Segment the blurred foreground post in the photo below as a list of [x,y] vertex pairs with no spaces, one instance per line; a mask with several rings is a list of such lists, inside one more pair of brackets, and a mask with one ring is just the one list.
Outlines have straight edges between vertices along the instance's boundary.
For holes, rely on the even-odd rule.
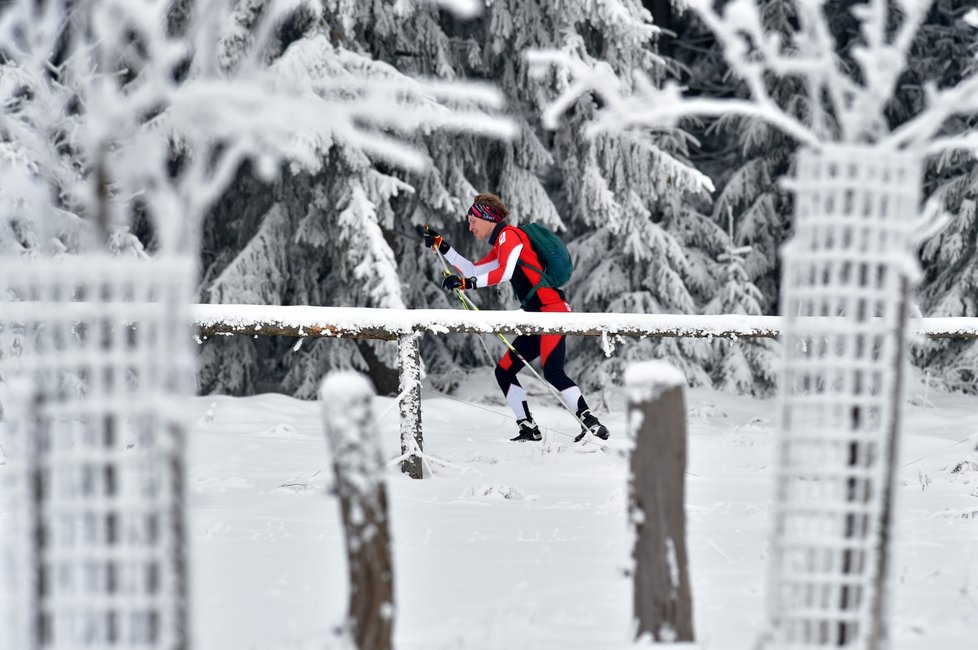
[[12,519],[13,587],[21,602],[0,621],[14,650],[109,648],[149,650],[186,650],[190,645],[185,516],[185,406],[181,403],[194,387],[188,309],[197,262],[191,257],[162,256],[151,261],[94,254],[54,259],[0,259],[0,371],[11,388],[9,434],[13,440],[11,493],[16,496]]
[[394,617],[393,578],[383,461],[373,411],[374,389],[364,376],[352,372],[330,372],[319,389],[324,427],[333,462],[335,489],[340,501],[341,513],[346,533],[346,544],[350,582],[350,598],[347,626],[359,650],[386,650],[390,648]]
[[629,479],[629,517],[636,527],[634,550],[634,614],[638,625],[636,637],[650,633],[656,642],[693,641],[692,603],[685,536],[685,511],[686,430],[684,396],[685,377],[679,370],[662,361],[631,364],[624,373],[628,403],[628,435],[634,440]]
[[774,519],[769,571],[767,648],[781,650],[821,647],[880,650],[889,646],[887,617],[889,538],[895,457],[900,428],[910,281],[915,273],[914,249],[920,197],[921,158],[913,152],[885,152],[871,146],[825,146],[820,149],[800,151],[795,182],[795,235],[784,248],[783,307],[785,315],[784,354]]

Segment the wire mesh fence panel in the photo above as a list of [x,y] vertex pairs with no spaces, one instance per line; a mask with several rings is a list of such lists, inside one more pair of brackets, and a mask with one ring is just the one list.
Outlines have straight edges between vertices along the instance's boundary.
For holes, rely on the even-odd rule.
[[881,152],[868,148],[835,146],[801,153],[793,186],[796,192],[796,233],[784,250],[783,313],[785,317],[780,434],[776,478],[775,524],[769,572],[768,647],[783,649],[822,647],[880,648],[885,646],[886,558],[893,450],[899,425],[901,381],[907,315],[907,285],[915,269],[910,251],[919,202],[920,165],[916,156]]
[[0,261],[0,369],[3,373],[5,414],[13,468],[7,490],[14,519],[8,546],[17,598],[5,619],[14,648],[86,649],[109,648],[181,650],[188,647],[188,594],[184,515],[184,399],[194,387],[188,312],[197,265],[188,257],[163,257],[149,260],[85,255],[60,259]]

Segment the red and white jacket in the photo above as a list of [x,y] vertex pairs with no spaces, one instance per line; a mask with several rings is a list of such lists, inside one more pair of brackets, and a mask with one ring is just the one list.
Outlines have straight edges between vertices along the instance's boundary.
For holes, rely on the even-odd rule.
[[[488,240],[492,248],[486,256],[474,263],[467,259],[452,248],[445,254],[446,259],[465,277],[476,277],[476,288],[491,286],[510,280],[518,300],[522,302],[540,280],[540,273],[516,262],[520,261],[539,270],[542,264],[530,244],[528,236],[519,228],[501,222],[493,230]],[[529,311],[556,312],[567,312],[572,311],[561,290],[542,285],[527,302],[525,309]]]

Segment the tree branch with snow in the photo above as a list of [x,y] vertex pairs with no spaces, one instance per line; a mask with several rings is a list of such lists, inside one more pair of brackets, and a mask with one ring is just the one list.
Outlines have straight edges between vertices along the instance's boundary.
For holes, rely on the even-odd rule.
[[[126,227],[138,211],[148,215],[161,248],[188,250],[206,210],[224,191],[243,162],[250,159],[261,176],[271,178],[286,163],[314,171],[336,143],[400,167],[420,170],[426,159],[409,143],[414,132],[447,129],[505,138],[514,134],[509,121],[501,116],[502,95],[482,84],[446,84],[407,77],[393,68],[336,47],[320,27],[293,43],[269,66],[269,55],[289,21],[315,25],[321,10],[312,0],[193,2],[186,12],[177,12],[171,0],[34,1],[20,0],[0,11],[0,47],[4,62],[0,79],[0,166],[5,180],[0,187],[0,221],[30,224],[34,216],[53,212],[48,204],[81,218],[74,225],[83,232],[102,222],[102,241],[109,230]],[[0,230],[3,247],[26,251],[32,244],[9,228]],[[72,247],[63,231],[51,227],[39,246]],[[44,187],[29,193],[23,186],[26,178]],[[466,3],[452,3],[463,12]]]
[[[603,130],[671,126],[684,117],[738,114],[762,120],[805,145],[816,148],[829,141],[862,144],[878,143],[884,148],[917,148],[928,154],[952,148],[971,148],[974,138],[963,140],[952,137],[932,140],[950,116],[978,112],[978,77],[973,77],[952,88],[939,91],[932,86],[927,89],[928,107],[920,114],[891,133],[885,111],[907,66],[907,59],[915,35],[930,8],[931,0],[867,0],[850,8],[859,25],[859,41],[851,50],[851,63],[841,57],[820,0],[797,0],[798,27],[790,39],[765,29],[756,0],[732,0],[717,11],[714,0],[689,0],[689,4],[723,46],[724,56],[733,74],[745,83],[750,99],[721,99],[687,95],[674,80],[658,84],[645,74],[636,74],[634,87],[627,87],[608,67],[590,66],[568,51],[536,51],[530,58],[538,73],[557,66],[569,78],[564,92],[543,111],[546,123],[553,126],[578,98],[591,92],[604,103],[594,127]],[[768,90],[771,79],[799,78],[808,90],[809,106],[803,115],[778,105]],[[970,19],[978,24],[978,13],[973,12]]]

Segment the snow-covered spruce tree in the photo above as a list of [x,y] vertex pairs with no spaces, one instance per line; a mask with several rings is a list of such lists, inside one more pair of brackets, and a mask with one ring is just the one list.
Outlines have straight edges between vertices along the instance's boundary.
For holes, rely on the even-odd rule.
[[[711,219],[727,227],[731,247],[744,247],[744,255],[724,263],[725,284],[706,306],[704,313],[776,314],[780,273],[779,250],[790,234],[791,198],[778,182],[790,169],[798,142],[751,115],[732,114],[702,121],[688,121],[686,127],[699,143],[690,153],[691,163],[709,176],[717,186]],[[693,12],[673,12],[667,28],[676,33],[671,51],[681,69],[681,79],[691,96],[748,96],[749,90],[730,71],[717,40]],[[776,364],[772,363],[776,342],[764,339],[746,339],[735,342],[715,341],[709,369],[715,384],[731,390],[766,395],[774,389]],[[795,17],[793,0],[766,0],[758,3],[758,12],[769,32],[788,35]],[[803,90],[797,80],[772,78],[766,80],[773,100],[784,109],[800,115],[804,109]]]
[[[776,391],[779,357],[775,342],[769,339],[760,338],[741,341],[714,341],[715,357],[710,369],[713,382],[717,387],[735,392],[759,395],[769,395]],[[756,285],[751,281],[747,269],[747,261],[753,251],[751,246],[733,247],[733,218],[731,214],[729,249],[718,259],[724,264],[725,280],[716,295],[704,308],[704,314],[737,314],[754,316],[763,314],[763,295]]]
[[[557,71],[533,72],[526,54],[535,49],[557,47],[583,65],[611,70],[628,84],[633,69],[667,71],[670,63],[656,53],[657,30],[650,14],[638,1],[624,0],[601,3],[557,3],[508,0],[491,4],[484,50],[486,74],[499,83],[514,108],[525,121],[520,138],[494,155],[496,168],[489,168],[490,188],[498,191],[520,221],[538,221],[564,228],[577,268],[567,289],[574,308],[584,311],[662,312],[695,313],[715,289],[717,273],[713,258],[723,250],[723,233],[699,213],[711,182],[685,163],[686,135],[677,129],[663,129],[647,139],[616,135],[583,138],[598,106],[591,97],[581,97],[563,107],[564,121],[544,129],[537,116],[567,86],[568,78]],[[570,370],[590,388],[617,381],[628,358],[667,357],[680,366],[695,384],[709,381],[702,364],[708,359],[708,345],[691,339],[666,339],[624,342],[618,354],[606,357],[608,343],[591,340],[571,340]]]
[[[717,223],[725,224],[732,213],[734,219],[735,245],[752,247],[744,262],[749,280],[755,283],[762,294],[760,305],[765,314],[776,313],[780,272],[779,249],[790,234],[791,198],[777,181],[789,172],[798,142],[754,116],[732,114],[698,123],[690,123],[689,128],[702,145],[691,152],[691,160],[715,181],[717,189],[712,216]],[[723,57],[720,45],[693,12],[686,12],[677,41],[676,58],[688,72],[683,78],[691,95],[748,97],[749,90],[732,75]],[[793,0],[767,0],[758,3],[758,10],[768,31],[786,36],[792,31],[792,21],[796,20]],[[773,100],[784,109],[801,116],[805,107],[804,90],[796,80],[771,78],[768,87]]]
[[[716,258],[728,249],[726,234],[709,216],[712,182],[687,162],[689,136],[677,129],[627,132],[594,131],[587,137],[599,104],[590,93],[573,94],[573,82],[563,71],[538,68],[535,75],[541,85],[528,109],[539,111],[558,94],[569,90],[572,101],[557,104],[549,113],[555,163],[563,181],[557,198],[571,229],[578,236],[572,245],[578,267],[570,288],[575,306],[586,311],[697,313],[716,295],[725,275]],[[674,67],[655,52],[657,36],[650,14],[632,4],[627,14],[632,20],[614,22],[606,32],[583,32],[570,37],[557,33],[558,56],[578,69],[612,74],[623,93],[634,83],[633,71],[642,69],[661,82]],[[608,342],[579,342],[574,369],[597,385],[617,380],[626,362],[635,358],[664,357],[681,367],[692,384],[710,383],[709,368],[714,352],[706,341],[678,338],[621,343],[621,350],[607,359]],[[534,47],[547,47],[547,42],[536,42]]]
[[[946,226],[922,243],[921,254],[925,274],[920,291],[920,308],[925,316],[978,316],[978,253],[975,245],[978,234],[978,168],[972,152],[954,150],[935,157],[928,166],[925,190],[945,214]],[[912,114],[920,111],[924,100],[920,80],[933,79],[940,88],[952,87],[968,75],[978,73],[978,16],[973,3],[965,0],[938,0],[933,6],[918,36],[910,62],[904,94],[893,110]],[[978,390],[978,345],[973,341],[945,339],[918,344],[912,348],[912,359],[936,384],[952,390],[974,393]],[[949,120],[944,130],[947,135],[978,130],[978,119],[964,116]],[[971,11],[971,22],[964,19]]]
[[[363,144],[337,133],[330,139],[308,142],[311,164],[288,166],[278,182],[263,184],[251,169],[242,169],[235,184],[205,221],[204,278],[201,291],[203,301],[386,307],[402,307],[406,305],[395,251],[405,245],[395,236],[409,231],[394,208],[394,198],[415,189],[396,176],[388,160],[369,155]],[[374,30],[400,23],[393,4],[329,2],[314,20],[297,21],[278,32],[279,45],[264,52],[264,63],[284,79],[301,84],[330,84],[330,92],[352,94],[352,102],[374,119],[373,137],[384,137],[381,127],[405,133],[402,149],[417,157],[416,172],[432,162],[408,132],[418,129],[428,134],[438,129],[482,133],[487,139],[509,133],[509,126],[484,112],[499,96],[489,87],[418,81],[375,57],[356,40],[358,20],[380,15],[371,25]],[[394,346],[386,343],[319,340],[294,347],[294,342],[243,338],[206,341],[202,354],[201,389],[206,392],[248,393],[260,388],[278,388],[306,398],[315,395],[316,380],[328,368],[353,366],[369,372],[380,393],[390,392],[397,384]],[[254,17],[264,11],[267,1],[238,2],[234,32],[223,43],[225,67],[234,68],[240,44],[248,42]],[[388,87],[392,92],[378,96],[373,88]],[[341,85],[343,79],[357,80],[357,85]],[[399,6],[410,17],[412,7]]]
[[[710,182],[681,162],[686,140],[680,131],[661,132],[652,144],[614,136],[586,142],[578,134],[595,107],[587,100],[568,109],[576,117],[552,133],[539,127],[539,108],[562,87],[559,75],[531,76],[522,52],[560,42],[594,65],[608,65],[624,74],[638,66],[666,65],[654,52],[655,27],[638,2],[556,5],[546,2],[495,2],[474,20],[463,20],[420,3],[379,1],[326,3],[324,17],[335,46],[386,63],[404,73],[445,79],[480,78],[500,85],[518,127],[518,136],[507,143],[471,134],[420,132],[413,143],[426,153],[429,166],[420,174],[394,174],[407,184],[387,206],[373,203],[384,218],[379,226],[398,259],[402,303],[414,307],[458,307],[437,285],[441,264],[411,236],[411,226],[428,222],[470,257],[481,257],[485,248],[467,234],[462,216],[477,191],[496,191],[510,204],[517,222],[540,221],[565,231],[567,239],[589,237],[573,245],[581,267],[569,291],[577,309],[693,312],[714,294],[720,274],[713,259],[726,249],[723,233],[705,218],[680,219],[680,212],[693,210],[684,199],[704,192]],[[285,389],[305,393],[296,380],[327,364],[370,366],[363,349],[375,350],[374,379],[386,366],[391,345],[380,344],[341,345],[334,341],[305,344],[294,352],[279,342],[221,340],[220,346],[262,347],[261,355],[286,372]],[[357,255],[358,246],[296,251],[294,244],[287,257],[289,288],[278,300],[291,303],[304,293],[310,304],[385,305],[367,298],[359,285],[344,287],[326,285],[332,265],[341,255]],[[460,376],[460,365],[488,363],[474,337],[430,337],[423,346],[428,367],[438,386],[450,387]],[[673,355],[696,381],[708,380],[701,363],[709,358],[709,347],[696,341],[675,341],[635,343],[636,354]],[[602,347],[592,342],[580,356],[594,383],[603,383],[599,373],[616,375],[620,360],[605,361]],[[484,307],[514,307],[508,288],[475,294]],[[295,196],[303,214],[311,203],[307,189],[319,184],[318,176],[303,189],[290,179],[295,192],[280,186],[272,193]],[[652,259],[656,265],[638,268],[634,261]],[[243,391],[256,374],[252,373],[235,389]],[[338,177],[325,166],[321,176]],[[231,264],[226,258],[215,269]]]

